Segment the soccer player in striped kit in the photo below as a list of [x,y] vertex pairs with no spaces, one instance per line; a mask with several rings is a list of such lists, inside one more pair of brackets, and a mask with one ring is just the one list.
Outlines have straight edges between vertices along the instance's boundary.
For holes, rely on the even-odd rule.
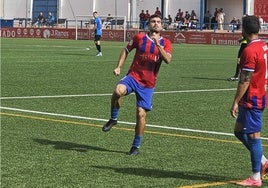
[[119,76],[121,72],[121,69],[129,53],[134,49],[136,49],[135,55],[128,72],[117,84],[111,98],[111,119],[103,126],[102,130],[105,132],[109,131],[117,122],[122,97],[134,92],[136,95],[136,119],[135,134],[131,148],[128,154],[131,155],[137,155],[144,135],[144,131],[146,124],[146,116],[147,112],[152,110],[152,100],[155,86],[158,74],[162,61],[163,61],[167,64],[171,63],[172,45],[170,40],[161,36],[162,24],[162,18],[158,15],[151,15],[148,21],[148,32],[136,34],[126,47],[122,50],[116,67],[113,71],[114,75]]
[[266,43],[258,38],[258,35],[260,27],[260,23],[258,17],[254,16],[244,16],[242,23],[242,33],[247,41],[247,47],[243,51],[240,58],[240,67],[241,71],[236,93],[231,108],[230,113],[236,120],[234,131],[235,136],[240,140],[249,151],[251,159],[252,175],[245,180],[236,183],[237,185],[246,186],[251,186],[262,187],[262,178],[268,171],[268,162],[263,153],[261,140],[262,118],[264,109],[267,107],[267,95],[266,91],[268,82],[267,78],[268,76],[268,48]]

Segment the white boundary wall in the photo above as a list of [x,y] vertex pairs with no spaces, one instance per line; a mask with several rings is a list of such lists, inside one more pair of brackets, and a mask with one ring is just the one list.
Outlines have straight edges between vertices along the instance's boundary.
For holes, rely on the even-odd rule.
[[[66,18],[71,20],[75,20],[75,15],[92,15],[92,11],[98,11],[100,15],[108,15],[109,13],[113,16],[119,15],[123,15],[127,17],[127,20],[136,21],[138,20],[139,13],[143,10],[149,10],[149,13],[153,14],[156,7],[160,7],[161,3],[161,0],[155,0],[151,1],[145,0],[82,0],[59,0],[59,18]],[[31,18],[32,12],[32,4],[33,0],[0,0],[0,17],[5,19],[22,18]],[[223,8],[226,14],[225,20],[229,23],[233,16],[241,19],[243,11],[243,0],[207,0],[207,8],[212,15],[215,8]],[[166,0],[165,15],[163,16],[170,14],[172,18],[174,18],[179,8],[185,12],[187,9],[190,13],[194,9],[199,19],[200,9],[200,0]],[[254,0],[247,0],[247,14],[253,14],[254,10],[253,9]],[[133,6],[129,3],[132,2]]]

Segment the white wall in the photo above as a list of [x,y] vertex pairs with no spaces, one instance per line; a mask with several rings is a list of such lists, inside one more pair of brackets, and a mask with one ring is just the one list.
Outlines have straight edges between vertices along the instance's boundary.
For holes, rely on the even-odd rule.
[[93,0],[59,0],[59,18],[75,19],[75,15],[92,15],[93,11],[92,7],[93,3]]
[[29,17],[31,12],[31,6],[30,8],[31,0],[1,0],[0,7],[0,17],[3,18],[9,19],[18,18],[22,18]]
[[[138,16],[142,9],[147,10],[148,8],[150,14],[154,13],[156,7],[160,7],[161,3],[161,0],[155,0],[151,1],[145,0],[59,0],[59,18],[74,19],[74,15],[90,15],[91,17],[93,11],[98,11],[100,15],[108,15],[109,12],[111,15],[128,16],[129,9],[128,4],[131,1],[136,1],[137,8],[136,9],[135,19],[133,16],[133,20],[138,20]],[[0,17],[5,18],[27,17],[31,17],[31,10],[32,0],[0,0]],[[208,10],[213,14],[215,8],[223,8],[226,14],[226,22],[229,22],[234,16],[238,18],[242,18],[243,8],[243,0],[207,0]],[[172,18],[174,18],[179,8],[185,12],[187,9],[190,13],[192,9],[195,10],[198,18],[200,14],[199,10],[200,8],[200,0],[165,0],[169,2],[168,3],[167,11],[166,15],[170,14]],[[247,9],[252,12],[254,0],[248,0],[248,1],[251,6]],[[117,10],[115,10],[115,2],[117,2]]]
[[[97,11],[99,15],[106,16],[109,14],[113,15],[122,16],[127,16],[128,10],[128,0],[86,0],[88,1],[82,0],[60,0],[60,4],[59,13],[60,11],[59,17],[61,18],[74,19],[76,18],[72,15],[87,15],[92,16],[93,11]],[[117,9],[116,11],[116,7],[117,5]],[[117,3],[114,2],[117,1]]]

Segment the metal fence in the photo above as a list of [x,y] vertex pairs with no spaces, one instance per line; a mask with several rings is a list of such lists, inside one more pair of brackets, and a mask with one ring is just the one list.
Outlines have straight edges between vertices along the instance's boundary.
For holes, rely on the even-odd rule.
[[[213,30],[214,32],[224,30],[222,31],[234,32],[241,31],[241,25],[237,25],[226,23],[222,24],[222,26],[220,26],[216,23],[201,23],[196,20],[191,22],[191,20],[188,24],[177,22],[171,22],[163,21],[162,25],[164,30],[183,31],[195,30],[198,31],[209,30]],[[138,21],[129,21],[123,22],[125,21],[121,19],[117,19],[119,20],[103,21],[103,29],[124,29],[124,24],[126,24],[126,29],[130,29],[147,30],[147,25],[146,23],[142,23]],[[63,18],[59,18],[56,22],[54,26],[54,27],[65,28],[75,28],[76,26],[76,20],[70,20]],[[14,27],[36,27],[32,25],[31,24],[31,20],[27,19],[14,18],[13,28]],[[89,29],[93,28],[93,23],[92,21],[84,20],[77,20],[77,25],[78,29]],[[265,23],[261,25],[260,31],[263,32],[268,32],[268,23]],[[44,26],[42,27],[46,27],[48,26]]]

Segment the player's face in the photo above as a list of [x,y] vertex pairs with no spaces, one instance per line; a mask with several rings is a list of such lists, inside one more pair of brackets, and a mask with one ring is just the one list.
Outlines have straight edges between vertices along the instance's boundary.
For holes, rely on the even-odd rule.
[[156,18],[152,18],[149,23],[148,26],[150,31],[153,32],[160,32],[162,30],[162,26],[161,19],[157,17]]

